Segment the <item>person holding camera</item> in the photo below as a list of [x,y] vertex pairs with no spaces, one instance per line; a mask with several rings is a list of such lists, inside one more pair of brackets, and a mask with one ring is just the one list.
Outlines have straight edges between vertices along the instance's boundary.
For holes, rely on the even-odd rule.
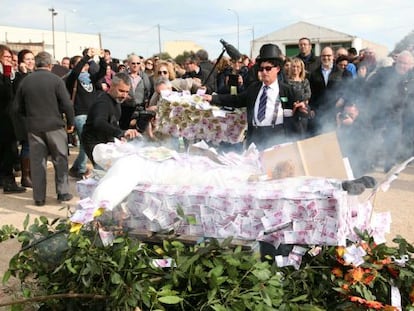
[[82,141],[85,151],[95,168],[99,167],[93,159],[93,149],[97,144],[104,143],[113,142],[115,137],[122,140],[129,139],[133,139],[141,136],[136,129],[132,129],[122,130],[119,126],[119,120],[121,116],[121,104],[127,99],[131,86],[131,82],[127,73],[119,72],[113,77],[111,87],[108,93],[100,93],[89,110],[82,134]]
[[369,170],[366,152],[366,148],[362,147],[368,145],[369,126],[363,120],[360,116],[360,112],[357,104],[353,101],[345,101],[342,111],[336,114],[337,133],[338,139],[343,156],[348,158],[355,177],[361,176]]
[[217,81],[217,94],[237,94],[245,90],[245,86],[246,86],[245,82],[247,78],[248,74],[248,68],[245,66],[243,66],[242,58],[237,59],[230,59],[230,66],[227,67],[221,75],[222,79]]

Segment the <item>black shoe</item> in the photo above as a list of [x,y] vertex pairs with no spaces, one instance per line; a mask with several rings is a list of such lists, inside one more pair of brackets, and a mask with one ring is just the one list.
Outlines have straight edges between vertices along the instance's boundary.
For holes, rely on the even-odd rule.
[[26,191],[26,189],[25,187],[21,187],[16,184],[13,177],[13,181],[7,181],[7,182],[3,184],[3,191],[5,194],[22,193]]
[[72,167],[71,167],[68,172],[68,175],[73,178],[78,179],[82,179],[81,176],[81,174],[77,171],[79,170],[77,170]]
[[35,200],[34,202],[36,206],[44,206],[45,204],[45,200]]
[[61,202],[66,201],[70,201],[73,197],[73,195],[69,193],[66,193],[62,194],[58,194],[57,199],[57,200]]

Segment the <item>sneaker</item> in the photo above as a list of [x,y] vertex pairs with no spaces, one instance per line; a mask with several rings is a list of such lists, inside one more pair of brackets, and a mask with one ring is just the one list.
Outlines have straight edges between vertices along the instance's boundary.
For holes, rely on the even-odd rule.
[[57,195],[57,199],[59,202],[70,201],[73,197],[73,195],[69,193],[65,193],[63,194],[59,194]]

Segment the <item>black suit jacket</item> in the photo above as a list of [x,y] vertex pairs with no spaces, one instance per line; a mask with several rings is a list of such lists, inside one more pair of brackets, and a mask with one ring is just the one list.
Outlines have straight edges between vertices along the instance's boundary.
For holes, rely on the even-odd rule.
[[[256,129],[253,124],[254,114],[254,108],[257,97],[262,86],[262,82],[258,81],[253,83],[243,92],[236,95],[225,94],[213,95],[212,98],[212,104],[216,104],[222,106],[226,106],[238,108],[247,107],[248,134]],[[293,109],[294,97],[293,91],[290,85],[283,83],[279,82],[279,95],[281,99],[282,109]],[[294,120],[293,116],[289,118],[284,118],[284,122],[285,134],[290,135],[295,134]]]

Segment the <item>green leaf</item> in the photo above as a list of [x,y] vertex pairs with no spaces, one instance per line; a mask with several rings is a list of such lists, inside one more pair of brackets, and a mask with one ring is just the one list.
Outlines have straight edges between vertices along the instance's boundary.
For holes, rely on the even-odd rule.
[[46,224],[47,225],[49,221],[48,222],[48,218],[44,216],[40,216],[39,219],[40,220],[42,224]]
[[182,298],[178,296],[162,296],[164,297],[159,297],[159,299],[158,299],[161,303],[168,304],[177,304],[183,301],[183,298]]
[[118,273],[115,272],[111,274],[111,283],[114,284],[120,284],[122,282],[122,278],[121,277]]
[[196,254],[190,258],[183,263],[182,264],[180,268],[181,268],[181,269],[184,273],[187,272],[187,271],[192,264],[197,261],[200,257],[198,254]]
[[252,271],[253,275],[257,277],[259,281],[264,281],[268,280],[271,276],[271,271],[267,270],[261,270],[255,269],[257,270]]
[[25,298],[29,298],[31,295],[31,291],[29,290],[31,289],[25,288],[23,290],[23,295]]
[[307,301],[308,297],[308,295],[307,294],[303,294],[305,295],[298,296],[289,300],[290,302],[294,302]]
[[23,223],[23,226],[24,230],[27,230],[27,228],[30,218],[29,214],[27,214]]
[[11,275],[11,271],[9,270],[7,270],[3,276],[2,282],[3,282],[4,285],[9,279]]
[[211,270],[208,274],[209,278],[210,277],[213,275],[217,277],[222,275],[224,270],[223,266],[222,265],[218,265],[220,266],[217,266]]
[[191,215],[187,216],[186,219],[187,223],[191,225],[195,225],[197,224],[196,217]]
[[126,240],[122,237],[116,237],[118,238],[114,239],[113,244],[119,244],[124,242]]
[[73,268],[72,264],[71,259],[67,259],[66,261],[65,259],[65,263],[67,268],[71,273],[76,274],[77,274],[77,271]]
[[181,218],[185,219],[185,216],[183,208],[179,205],[177,207],[177,213]]
[[227,311],[227,310],[224,306],[219,304],[214,304],[216,305],[211,306],[213,310],[218,311]]
[[173,246],[176,248],[184,249],[182,248],[184,248],[184,244],[182,242],[178,241],[172,241],[171,244]]

